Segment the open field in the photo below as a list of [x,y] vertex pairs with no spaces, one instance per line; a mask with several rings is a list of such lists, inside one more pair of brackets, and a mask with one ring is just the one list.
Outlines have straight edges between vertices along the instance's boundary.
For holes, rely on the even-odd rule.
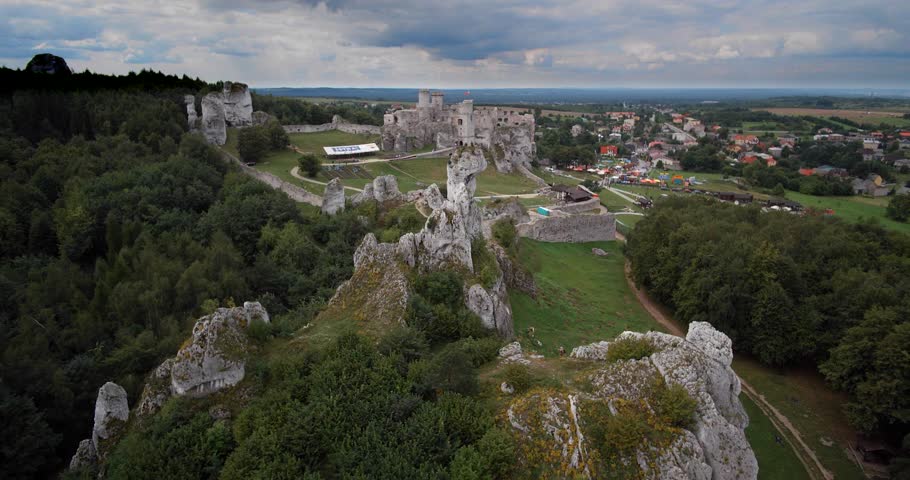
[[825,109],[803,108],[754,108],[755,111],[767,111],[778,115],[799,116],[830,117],[835,116],[861,123],[877,125],[881,123],[886,123],[896,126],[903,126],[910,125],[910,120],[902,118],[903,114],[907,112],[893,111],[851,110],[843,109]]
[[889,200],[889,197],[871,198],[858,196],[838,197],[832,196],[822,197],[814,196],[788,191],[786,195],[787,198],[798,202],[805,206],[820,209],[830,208],[834,210],[835,216],[854,223],[861,222],[872,218],[886,228],[905,233],[910,233],[910,223],[903,223],[892,220],[885,216],[886,207]]
[[[810,478],[804,467],[790,446],[784,441],[781,433],[747,395],[740,395],[740,399],[749,417],[749,424],[745,431],[748,440],[754,451],[759,464],[759,480],[809,480]],[[777,442],[776,438],[781,438],[781,443]]]
[[[779,371],[760,364],[756,361],[743,355],[736,355],[733,366],[734,370],[769,402],[789,419],[800,432],[804,440],[826,468],[838,479],[863,478],[859,467],[851,460],[847,449],[853,438],[853,431],[848,426],[841,410],[841,406],[845,398],[828,387],[818,373],[814,371],[793,369],[786,371]],[[772,478],[791,478],[789,477],[768,477]]]
[[329,146],[353,145],[368,143],[376,143],[380,141],[379,136],[366,134],[352,134],[334,130],[329,131],[314,133],[295,133],[289,134],[290,142],[302,151],[320,154],[325,154],[322,147]]
[[[624,271],[625,260],[622,254],[622,245],[618,242],[599,242],[576,244],[539,242],[521,239],[519,261],[533,273],[539,292],[537,300],[517,291],[510,294],[516,335],[526,349],[550,356],[556,356],[561,345],[569,352],[575,346],[611,339],[625,330],[641,331],[660,330],[659,326],[640,304],[626,282]],[[601,248],[610,254],[605,257],[596,257],[590,252],[593,247]],[[534,327],[534,336],[528,334],[528,327]]]

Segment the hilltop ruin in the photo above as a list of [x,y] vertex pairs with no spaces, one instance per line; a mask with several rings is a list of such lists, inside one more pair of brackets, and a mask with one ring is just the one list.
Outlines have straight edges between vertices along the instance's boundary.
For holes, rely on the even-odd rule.
[[445,105],[443,93],[424,89],[419,92],[417,106],[413,109],[401,109],[385,114],[382,130],[382,149],[403,152],[434,145],[436,150],[471,145],[477,145],[487,150],[498,171],[510,172],[517,166],[528,167],[536,155],[535,132],[535,118],[527,109],[508,107],[475,107],[472,100],[465,100],[457,104]]

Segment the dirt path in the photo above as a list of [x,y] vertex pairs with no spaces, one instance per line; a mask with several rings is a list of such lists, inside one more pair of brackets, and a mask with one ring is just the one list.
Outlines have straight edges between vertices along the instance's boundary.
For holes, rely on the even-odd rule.
[[[778,430],[784,433],[784,437],[805,467],[808,474],[814,480],[832,480],[835,476],[823,466],[813,451],[803,439],[799,431],[788,418],[772,405],[748,383],[740,377],[743,391],[771,421]],[[645,291],[637,287],[632,279],[630,263],[627,259],[625,266],[626,279],[628,284],[641,304],[657,322],[673,335],[685,337],[683,329],[651,299]],[[625,237],[618,232],[615,237],[620,241],[625,242]]]
[[[327,183],[308,178],[304,176],[299,174],[299,167],[293,167],[290,172],[293,177],[303,181],[311,183],[325,186]],[[345,189],[354,191],[358,192],[362,192],[362,189],[357,188],[348,186],[344,186]]]

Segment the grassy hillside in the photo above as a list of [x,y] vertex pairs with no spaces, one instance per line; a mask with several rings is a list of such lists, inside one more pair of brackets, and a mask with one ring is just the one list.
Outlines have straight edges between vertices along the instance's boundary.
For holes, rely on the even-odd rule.
[[[624,261],[621,245],[616,242],[600,242],[576,244],[548,243],[522,239],[520,245],[520,262],[532,272],[539,291],[537,300],[517,291],[510,294],[516,335],[526,348],[550,356],[556,356],[561,345],[569,352],[573,347],[611,338],[626,330],[638,331],[661,330],[659,326],[643,308],[629,288],[624,275]],[[605,257],[594,256],[590,250],[595,247],[601,248],[610,254]],[[528,331],[532,326],[535,332],[531,336]]]

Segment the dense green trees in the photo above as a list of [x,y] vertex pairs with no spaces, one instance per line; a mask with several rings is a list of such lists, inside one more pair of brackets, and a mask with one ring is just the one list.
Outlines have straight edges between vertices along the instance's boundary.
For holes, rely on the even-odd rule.
[[910,237],[870,224],[853,225],[822,217],[797,217],[781,213],[762,213],[756,208],[726,205],[700,198],[671,198],[660,202],[630,235],[627,249],[636,283],[646,286],[659,300],[674,308],[678,318],[684,322],[708,321],[732,337],[736,350],[749,352],[770,365],[791,365],[804,360],[815,361],[832,385],[851,394],[847,410],[850,421],[861,429],[894,428],[906,432],[910,423],[910,371],[907,361],[910,350]]
[[279,122],[275,120],[271,120],[266,125],[247,127],[239,130],[238,137],[238,151],[242,160],[246,162],[256,163],[267,155],[270,151],[281,150],[286,148],[289,143],[289,138]]
[[886,211],[886,215],[890,218],[899,221],[904,222],[910,219],[910,194],[893,195],[888,204]]
[[253,102],[257,109],[268,113],[284,125],[303,124],[321,124],[331,122],[334,115],[340,115],[348,122],[360,124],[382,125],[384,112],[388,105],[381,104],[365,105],[361,102],[335,102],[327,104],[312,103],[299,98],[281,97],[253,93]]
[[[194,320],[216,306],[259,298],[274,315],[299,307],[302,318],[332,294],[336,286],[351,275],[353,248],[373,225],[356,220],[354,213],[332,217],[305,217],[293,200],[247,177],[229,170],[216,151],[197,135],[187,135],[181,95],[150,89],[152,93],[125,90],[66,93],[60,90],[16,91],[0,99],[0,242],[0,290],[5,300],[0,308],[0,388],[0,419],[8,436],[23,439],[2,452],[3,478],[48,477],[73,453],[77,442],[90,432],[94,399],[99,386],[110,379],[126,387],[132,401],[137,398],[145,375],[185,339]],[[273,124],[261,128],[271,146],[285,141]]]

